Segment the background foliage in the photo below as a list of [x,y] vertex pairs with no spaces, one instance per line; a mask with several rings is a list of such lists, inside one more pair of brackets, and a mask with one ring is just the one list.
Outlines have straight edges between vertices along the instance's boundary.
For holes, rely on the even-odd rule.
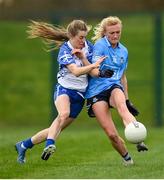
[[[51,73],[51,67],[52,63],[51,54],[44,51],[45,46],[43,44],[40,40],[31,40],[27,39],[27,33],[26,33],[28,22],[12,22],[0,21],[0,28],[1,40],[0,47],[1,51],[0,56],[0,79],[1,85],[0,92],[1,96],[0,107],[0,124],[3,125],[38,125],[37,124],[45,126],[52,121],[51,112],[51,102],[50,104],[52,82],[51,81],[52,77],[56,80],[56,74],[57,66],[55,71]],[[148,125],[153,125],[155,121],[155,106],[154,102],[155,98],[154,88],[155,84],[154,69],[155,65],[154,52],[154,30],[153,17],[149,15],[136,15],[132,16],[122,16],[123,26],[124,24],[121,42],[129,49],[129,64],[127,72],[129,87],[129,96],[132,101],[140,111],[139,119]],[[89,120],[84,108],[83,119]],[[113,112],[117,123],[118,117],[114,110]],[[89,23],[93,25],[99,21],[89,22]],[[92,33],[88,35],[91,37]]]

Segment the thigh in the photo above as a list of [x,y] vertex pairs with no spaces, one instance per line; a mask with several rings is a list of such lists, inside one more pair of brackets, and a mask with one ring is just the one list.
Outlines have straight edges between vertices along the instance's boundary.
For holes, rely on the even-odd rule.
[[67,94],[63,94],[61,95],[56,98],[55,105],[59,114],[64,113],[62,112],[66,112],[70,113],[70,99],[68,95]]
[[69,90],[63,87],[59,84],[57,84],[56,87],[56,89],[54,93],[54,103],[59,114],[68,113],[70,113],[70,103]]
[[124,93],[121,89],[117,88],[116,88],[112,90],[111,95],[109,101],[110,105],[115,108],[117,108],[120,103],[126,103],[126,101]]
[[78,116],[82,109],[84,104],[84,93],[82,92],[78,92],[78,91],[65,88],[60,85],[58,85],[54,94],[54,96],[55,104],[59,114],[68,114],[68,117],[72,118],[76,118]]
[[118,134],[116,128],[112,119],[111,112],[109,111],[109,107],[107,102],[103,101],[98,101],[100,102],[96,102],[94,105],[93,103],[93,107],[92,107],[95,114],[97,120],[101,126],[105,131],[108,135],[114,134]]

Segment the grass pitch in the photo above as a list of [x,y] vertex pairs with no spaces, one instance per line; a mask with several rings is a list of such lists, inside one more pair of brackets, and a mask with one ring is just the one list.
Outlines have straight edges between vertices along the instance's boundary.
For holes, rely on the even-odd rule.
[[[62,133],[57,142],[57,150],[48,161],[42,161],[40,157],[44,147],[44,143],[36,146],[27,152],[27,163],[23,165],[18,164],[16,161],[17,155],[13,145],[20,140],[29,137],[41,128],[28,128],[26,127],[18,129],[19,128],[5,129],[1,130],[0,137],[1,142],[0,145],[0,178],[28,179],[33,178],[60,179],[60,178],[65,179],[82,179],[91,178],[96,179],[101,178],[105,179],[116,178],[126,179],[141,178],[147,179],[164,178],[163,164],[164,160],[163,151],[164,153],[164,146],[162,142],[162,138],[164,129],[148,128],[148,137],[146,141],[149,147],[149,152],[139,152],[136,151],[135,145],[126,143],[130,153],[134,159],[135,165],[131,167],[124,167],[122,164],[122,159],[112,147],[106,136],[100,128],[100,127],[94,125],[95,122],[93,120],[93,128],[84,125],[80,127],[76,122]],[[123,130],[121,127],[120,132],[123,137]]]

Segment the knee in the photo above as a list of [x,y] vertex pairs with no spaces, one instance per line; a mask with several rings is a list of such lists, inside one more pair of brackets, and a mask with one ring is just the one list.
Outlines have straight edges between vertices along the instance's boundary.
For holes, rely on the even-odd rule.
[[64,111],[60,113],[59,116],[59,121],[62,122],[66,120],[69,116],[70,112],[68,111]]

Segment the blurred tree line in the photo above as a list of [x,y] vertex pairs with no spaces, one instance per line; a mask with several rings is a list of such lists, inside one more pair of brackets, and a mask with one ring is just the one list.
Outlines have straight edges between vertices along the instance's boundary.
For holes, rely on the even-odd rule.
[[124,12],[122,13],[129,12],[152,12],[163,11],[164,9],[164,1],[162,0],[114,0],[116,1],[110,0],[82,0],[84,1],[78,0],[0,0],[0,19],[3,20],[15,20],[13,19],[22,20],[32,18],[50,19],[55,14],[61,15],[61,13],[74,12],[83,13],[87,12],[94,13],[98,13],[105,12],[109,14],[116,12]]

